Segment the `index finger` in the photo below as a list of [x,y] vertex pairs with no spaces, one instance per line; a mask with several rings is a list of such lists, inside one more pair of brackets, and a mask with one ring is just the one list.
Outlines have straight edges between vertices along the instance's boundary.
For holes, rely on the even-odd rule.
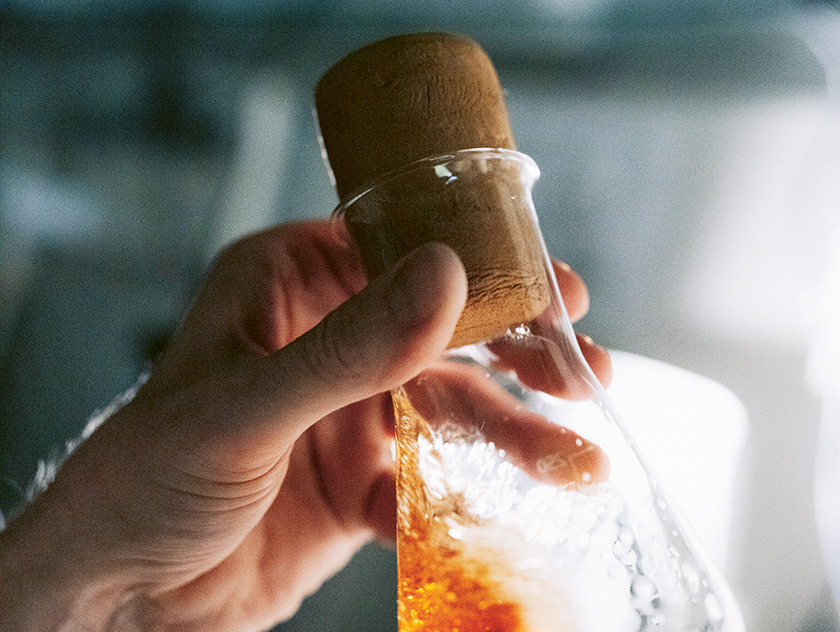
[[442,362],[427,369],[416,379],[404,385],[403,389],[416,413],[432,428],[439,429],[455,424],[468,435],[481,437],[483,441],[491,443],[504,454],[506,459],[539,482],[564,487],[571,485],[584,488],[606,481],[609,477],[610,461],[601,448],[559,423],[527,409],[514,396],[507,392],[477,368],[452,362]]

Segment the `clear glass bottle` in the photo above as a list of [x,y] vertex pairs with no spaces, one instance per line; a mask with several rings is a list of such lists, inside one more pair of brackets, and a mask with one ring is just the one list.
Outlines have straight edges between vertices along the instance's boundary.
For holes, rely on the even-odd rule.
[[614,632],[650,630],[700,632],[744,630],[740,615],[729,591],[654,478],[579,350],[538,226],[530,192],[540,172],[531,158],[510,149],[470,149],[418,161],[374,180],[344,201],[337,210],[360,248],[367,269],[373,277],[423,241],[441,241],[453,247],[464,262],[470,282],[468,302],[451,347],[439,363],[393,393],[397,424],[399,611],[400,632]]

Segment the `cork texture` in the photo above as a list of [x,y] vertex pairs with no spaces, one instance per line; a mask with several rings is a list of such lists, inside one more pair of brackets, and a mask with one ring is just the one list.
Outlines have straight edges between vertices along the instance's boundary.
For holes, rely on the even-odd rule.
[[[324,75],[316,91],[316,107],[324,143],[341,199],[377,178],[421,159],[476,147],[515,149],[499,80],[487,55],[471,40],[447,34],[422,34],[393,38],[365,47],[341,60]],[[445,243],[457,252],[465,266],[469,282],[467,303],[450,346],[455,347],[489,340],[504,334],[510,326],[535,319],[549,304],[550,292],[540,237],[530,204],[530,183],[524,181],[517,161],[479,161],[458,174],[457,186],[443,186],[432,167],[375,188],[346,209],[345,222],[360,249],[369,277],[375,277],[417,246],[432,241]]]
[[325,73],[316,88],[315,99],[320,128],[340,198],[344,198],[363,185],[397,167],[428,157],[476,147],[515,149],[501,87],[491,60],[476,42],[459,36],[442,33],[424,33],[391,38],[369,45],[347,56]]

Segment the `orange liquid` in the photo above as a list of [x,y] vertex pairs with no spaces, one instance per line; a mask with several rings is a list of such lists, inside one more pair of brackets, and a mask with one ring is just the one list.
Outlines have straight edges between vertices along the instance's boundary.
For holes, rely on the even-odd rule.
[[[491,564],[449,535],[449,527],[433,517],[419,468],[418,434],[428,432],[426,424],[404,397],[394,395],[397,424],[398,493],[398,539],[397,543],[399,576],[398,588],[400,632],[528,632],[523,624],[521,607],[506,596],[504,586],[494,578]],[[457,512],[457,499],[453,499],[452,511]]]

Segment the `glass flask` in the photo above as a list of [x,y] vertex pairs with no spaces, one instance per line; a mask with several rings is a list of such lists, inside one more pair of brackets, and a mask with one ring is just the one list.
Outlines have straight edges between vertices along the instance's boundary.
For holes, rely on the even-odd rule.
[[369,275],[376,276],[424,241],[441,241],[453,247],[464,262],[469,281],[467,305],[451,345],[440,361],[392,393],[395,408],[398,511],[399,622],[401,632],[626,632],[648,630],[699,632],[744,630],[740,614],[728,590],[651,473],[578,347],[538,226],[530,191],[540,172],[529,156],[507,149],[469,149],[417,162],[377,179],[349,197],[337,208],[360,250]]

